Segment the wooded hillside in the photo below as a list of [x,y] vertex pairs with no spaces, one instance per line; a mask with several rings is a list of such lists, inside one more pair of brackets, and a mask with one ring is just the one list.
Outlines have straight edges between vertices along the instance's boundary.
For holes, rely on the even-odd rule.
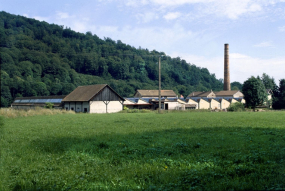
[[171,89],[180,94],[185,96],[193,91],[222,90],[223,87],[222,80],[216,79],[215,74],[211,74],[206,68],[201,68],[189,63],[179,58],[173,58],[155,50],[150,51],[147,49],[135,48],[122,42],[119,40],[115,41],[109,38],[101,39],[90,31],[84,34],[73,31],[69,28],[20,16],[13,15],[5,12],[0,12],[0,47],[1,79],[1,106],[7,106],[12,102],[15,97],[24,96],[66,95],[78,86],[102,83],[108,84],[118,92],[121,96],[133,96],[136,89],[158,89],[158,57],[162,55],[162,89]]

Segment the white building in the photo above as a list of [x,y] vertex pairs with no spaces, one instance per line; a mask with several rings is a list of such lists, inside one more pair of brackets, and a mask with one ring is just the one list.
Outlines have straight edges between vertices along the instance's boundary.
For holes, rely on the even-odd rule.
[[105,84],[96,84],[98,85],[80,86],[78,87],[63,99],[62,101],[64,104],[64,109],[69,110],[73,110],[76,112],[99,113],[110,113],[117,112],[123,110],[123,102],[126,100],[122,97],[112,89],[109,85]]

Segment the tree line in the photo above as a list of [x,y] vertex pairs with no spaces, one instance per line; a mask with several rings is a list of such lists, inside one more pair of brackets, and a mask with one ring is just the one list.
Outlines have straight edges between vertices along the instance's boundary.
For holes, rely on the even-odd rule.
[[2,11],[0,14],[0,42],[1,86],[1,106],[9,106],[15,97],[28,96],[65,95],[69,93],[78,86],[85,85],[103,83],[107,83],[121,95],[125,97],[133,96],[136,89],[157,89],[158,79],[158,57],[161,57],[162,72],[161,75],[163,89],[172,89],[178,94],[186,96],[193,91],[222,90],[223,86],[222,80],[218,80],[215,75],[210,73],[207,68],[201,68],[178,57],[172,58],[163,52],[133,47],[124,43],[119,40],[115,41],[110,38],[100,39],[97,35],[87,32],[85,34],[76,32],[66,27],[39,21],[21,16],[13,15]]
[[[274,78],[269,77],[267,74],[263,73],[262,77],[258,76],[256,78],[253,76],[246,80],[243,85],[242,88],[242,92],[243,92],[247,107],[255,109],[258,106],[265,105],[265,103],[268,107],[272,107],[271,106],[275,109],[285,109],[285,79],[281,79],[279,82],[279,86],[277,85],[276,84]],[[271,99],[268,98],[269,94],[271,97]]]

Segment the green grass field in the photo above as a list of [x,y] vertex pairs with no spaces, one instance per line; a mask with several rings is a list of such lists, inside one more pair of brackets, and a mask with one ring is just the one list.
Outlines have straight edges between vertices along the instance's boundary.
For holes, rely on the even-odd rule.
[[285,112],[244,112],[236,113],[206,112],[202,113],[190,112],[160,114],[154,113],[83,114],[71,114],[36,116],[9,118],[2,118],[4,125],[0,130],[1,159],[0,164],[0,190],[133,190],[276,190],[285,189]]

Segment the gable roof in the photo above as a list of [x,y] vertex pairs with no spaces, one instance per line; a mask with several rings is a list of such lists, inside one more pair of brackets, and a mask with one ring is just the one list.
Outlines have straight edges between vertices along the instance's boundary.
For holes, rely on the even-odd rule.
[[198,103],[198,101],[192,98],[188,98],[184,101],[187,103],[189,103],[190,99],[191,100],[195,102]]
[[202,99],[203,100],[207,102],[209,102],[207,98],[199,97],[191,97],[190,99],[194,101],[199,103]]
[[203,93],[204,92],[194,92],[190,93],[187,97],[199,97],[197,96],[201,97],[199,95]]
[[62,100],[63,102],[70,101],[89,101],[93,98],[106,87],[110,88],[115,94],[123,100],[125,99],[123,98],[112,89],[109,85],[105,84],[95,84],[97,85],[80,86],[78,87],[69,94]]
[[206,101],[211,102],[211,101],[215,101],[219,102],[217,99],[213,98],[209,98],[207,99],[206,100]]
[[219,97],[228,96],[232,96],[238,92],[241,92],[238,90],[233,90],[229,91],[223,91],[215,92],[216,96]]
[[[159,90],[136,90],[138,91],[134,94],[138,93],[143,97],[158,97],[159,95]],[[161,96],[164,97],[177,97],[176,93],[172,90],[161,90]]]
[[124,105],[152,105],[152,104],[148,102],[149,101],[144,99],[138,98],[124,98],[125,100]]
[[216,94],[212,91],[209,91],[205,92],[193,92],[188,95],[188,97],[205,97],[210,96],[208,95],[212,93]]

